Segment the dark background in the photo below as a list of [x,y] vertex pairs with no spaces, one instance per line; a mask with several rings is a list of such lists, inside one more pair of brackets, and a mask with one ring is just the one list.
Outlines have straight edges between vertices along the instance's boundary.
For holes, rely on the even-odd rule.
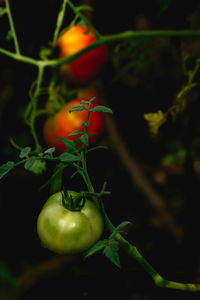
[[[105,198],[105,207],[112,221],[117,224],[125,220],[131,221],[133,225],[128,228],[127,237],[141,252],[148,261],[167,279],[184,282],[199,281],[200,272],[199,249],[199,174],[195,173],[190,160],[185,162],[183,174],[179,175],[164,173],[164,182],[160,183],[155,176],[160,170],[160,160],[165,155],[173,141],[179,141],[188,149],[199,133],[199,97],[175,123],[170,120],[164,125],[158,138],[152,139],[142,114],[160,109],[166,110],[172,103],[174,97],[186,80],[182,70],[181,59],[185,50],[179,38],[170,39],[162,49],[153,51],[153,57],[148,55],[143,69],[137,68],[131,70],[127,77],[114,80],[116,73],[112,60],[115,44],[109,45],[110,59],[98,78],[107,102],[114,112],[114,117],[119,134],[126,144],[128,150],[139,162],[141,167],[158,192],[164,197],[166,204],[177,223],[184,233],[182,240],[178,241],[168,229],[162,226],[156,211],[132,182],[129,173],[120,162],[120,158],[112,144],[106,129],[100,143],[108,145],[109,149],[91,153],[88,159],[89,173],[96,189],[99,190],[106,179],[108,186],[108,190],[112,191],[111,196]],[[14,276],[20,280],[27,276],[20,290],[12,288],[5,282],[0,281],[0,299],[34,299],[41,296],[50,299],[66,299],[70,296],[76,299],[107,299],[118,297],[135,300],[158,299],[199,299],[199,293],[184,292],[156,287],[149,276],[135,261],[120,251],[121,266],[120,270],[102,255],[98,254],[84,261],[81,257],[73,257],[66,261],[58,257],[41,247],[36,231],[36,222],[38,214],[49,195],[49,188],[40,190],[41,185],[47,181],[54,167],[49,163],[47,171],[42,176],[29,173],[20,166],[0,181],[0,230],[1,234],[0,253],[0,260],[4,262]],[[128,30],[138,29],[141,20],[145,20],[148,29],[180,29],[199,28],[200,21],[198,1],[173,1],[167,10],[161,16],[159,1],[95,1],[92,22],[102,34],[112,34]],[[28,93],[29,89],[36,76],[36,70],[33,66],[14,61],[6,56],[0,55],[0,126],[1,138],[0,157],[1,163],[18,159],[18,152],[9,144],[9,138],[14,137],[17,142],[25,147],[33,142],[28,128],[24,123],[23,118],[24,107],[29,102]],[[61,1],[50,0],[37,2],[24,1],[10,1],[21,51],[24,55],[39,58],[40,47],[48,44],[52,37]],[[1,47],[12,50],[12,42],[4,40],[9,27],[5,16],[0,19],[0,31]],[[71,170],[65,170],[65,183],[69,188],[84,189],[83,183],[77,177],[70,181]],[[190,38],[185,45],[190,45],[191,56],[195,59],[199,55],[198,41]],[[65,26],[72,17],[72,12],[67,8]],[[57,265],[48,271],[48,263],[55,259]],[[37,124],[40,133],[44,119],[40,118]],[[41,268],[38,272],[37,266],[44,266],[44,261],[47,271]],[[39,133],[41,144],[45,147],[42,135]],[[106,231],[104,237],[108,236]]]

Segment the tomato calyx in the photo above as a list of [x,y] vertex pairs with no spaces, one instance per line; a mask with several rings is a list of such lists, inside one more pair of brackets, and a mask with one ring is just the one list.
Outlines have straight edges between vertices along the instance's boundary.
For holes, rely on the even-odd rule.
[[62,191],[62,203],[65,208],[71,211],[79,211],[84,207],[86,199],[84,193],[80,193],[76,195],[75,196],[70,194],[67,190],[63,190],[65,191]]

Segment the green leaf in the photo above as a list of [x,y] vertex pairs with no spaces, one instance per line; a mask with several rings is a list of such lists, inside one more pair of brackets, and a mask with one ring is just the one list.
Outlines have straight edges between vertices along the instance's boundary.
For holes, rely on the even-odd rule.
[[89,144],[88,138],[88,134],[86,133],[84,133],[80,138],[81,142],[87,147]]
[[106,239],[102,240],[101,240],[96,243],[88,249],[85,253],[84,257],[86,258],[100,251],[105,248],[105,247],[108,242],[108,240]]
[[83,122],[82,121],[81,126],[84,126],[89,127],[90,123],[90,122],[91,121],[87,120]]
[[78,11],[83,11],[81,10],[87,11],[85,10],[89,11],[93,11],[93,8],[91,6],[85,5],[79,5],[81,6],[77,6],[76,9]]
[[126,226],[132,223],[128,221],[123,221],[125,222],[120,223],[115,229],[110,236],[110,238],[114,238],[116,234],[121,233],[124,231],[122,229]]
[[7,9],[5,8],[0,7],[0,17],[7,13]]
[[112,110],[109,108],[105,106],[96,106],[90,110],[93,112],[101,112],[113,114]]
[[34,164],[37,159],[37,157],[36,156],[32,156],[25,162],[24,167],[26,170],[32,169],[31,168]]
[[88,100],[81,100],[81,102],[79,103],[84,104],[89,104],[91,102]]
[[12,285],[16,284],[15,283],[15,279],[11,273],[8,268],[4,263],[5,262],[0,261],[0,280],[4,280],[3,281],[8,283]]
[[65,162],[69,162],[69,163],[71,162],[80,161],[80,157],[70,153],[66,152],[62,153],[59,157],[60,161]]
[[12,39],[14,35],[12,30],[11,29],[7,32],[6,39],[8,41]]
[[87,150],[87,153],[91,152],[95,150],[101,149],[108,150],[108,147],[107,146],[103,146],[99,145],[101,146],[96,146],[91,148]]
[[52,194],[60,190],[61,190],[62,182],[62,177],[63,171],[65,167],[66,166],[62,163],[58,163],[60,164],[57,164],[53,171],[52,175],[51,176],[40,188],[41,189],[45,188],[48,185],[50,185],[50,193]]
[[103,253],[106,257],[118,267],[120,268],[120,261],[118,252],[119,248],[118,247],[118,243],[115,241],[110,241],[108,245],[104,248]]
[[83,132],[79,130],[76,130],[72,132],[67,136],[75,136],[81,134],[83,134]]
[[44,151],[44,154],[48,154],[52,155],[55,151],[55,147],[52,147]]
[[81,111],[85,110],[85,105],[78,105],[73,107],[68,111],[70,112],[77,111]]
[[20,158],[24,158],[28,156],[31,151],[31,147],[26,147],[22,149],[19,155]]
[[42,174],[46,169],[46,162],[41,160],[35,160],[32,165],[28,168],[28,170],[34,172],[32,173],[39,175],[37,174]]
[[56,140],[58,140],[65,144],[66,147],[68,152],[76,152],[78,151],[76,147],[76,142],[68,139],[66,138],[59,138]]
[[13,161],[8,161],[8,162],[0,166],[0,179],[4,177],[7,173],[9,173],[10,170],[13,169],[13,168],[15,165]]

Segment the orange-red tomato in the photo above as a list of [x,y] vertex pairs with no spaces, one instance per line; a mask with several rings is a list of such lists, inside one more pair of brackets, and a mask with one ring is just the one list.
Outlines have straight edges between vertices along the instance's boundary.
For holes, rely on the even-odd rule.
[[[79,137],[79,135],[67,137],[71,132],[76,130],[80,130],[84,132],[85,127],[80,125],[87,119],[87,111],[77,111],[69,112],[70,109],[75,106],[80,105],[81,100],[92,99],[86,96],[84,98],[80,98],[72,100],[57,113],[53,116],[49,117],[44,124],[43,132],[46,143],[51,147],[55,147],[58,152],[62,152],[66,150],[66,146],[62,142],[57,140],[57,139],[62,137],[67,138],[73,140]],[[101,135],[103,131],[104,127],[104,122],[103,113],[99,112],[91,112],[89,120],[90,124],[88,128],[88,133],[96,133],[89,137],[89,145],[95,144]],[[98,105],[98,98],[96,98],[93,103],[93,105]]]
[[[99,72],[106,61],[108,54],[107,45],[103,45],[89,51],[85,53],[70,64],[65,64],[61,66],[61,71],[69,77],[72,81],[80,83],[86,82]],[[95,41],[96,39],[91,29],[85,26],[75,25],[60,36],[57,41],[57,45],[60,50],[60,58],[67,57],[76,53],[83,49]]]

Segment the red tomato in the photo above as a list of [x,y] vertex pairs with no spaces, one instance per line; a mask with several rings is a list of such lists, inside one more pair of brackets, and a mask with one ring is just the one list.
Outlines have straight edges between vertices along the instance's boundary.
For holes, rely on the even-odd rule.
[[[44,138],[47,144],[51,147],[55,147],[58,152],[62,152],[66,150],[66,146],[61,142],[56,139],[63,137],[67,139],[69,134],[73,131],[78,130],[84,131],[85,127],[81,126],[82,122],[86,121],[87,117],[87,111],[77,111],[69,112],[70,109],[75,106],[80,105],[81,100],[87,100],[88,98],[84,97],[85,98],[80,98],[72,100],[57,113],[53,116],[49,117],[45,122],[43,130]],[[99,112],[91,112],[89,120],[91,125],[88,128],[88,133],[96,133],[89,137],[89,145],[95,144],[101,135],[103,131],[104,127],[104,122],[103,113]],[[98,99],[93,100],[93,105],[98,105]],[[70,136],[69,139],[73,140],[79,136]]]
[[[85,53],[70,64],[65,64],[61,66],[61,71],[69,77],[72,81],[80,83],[86,82],[99,72],[106,61],[108,54],[107,46],[103,45],[93,49]],[[57,45],[60,49],[60,58],[67,57],[76,53],[83,49],[95,41],[96,39],[91,29],[85,26],[75,25],[74,26],[60,36],[60,37],[57,41]]]

